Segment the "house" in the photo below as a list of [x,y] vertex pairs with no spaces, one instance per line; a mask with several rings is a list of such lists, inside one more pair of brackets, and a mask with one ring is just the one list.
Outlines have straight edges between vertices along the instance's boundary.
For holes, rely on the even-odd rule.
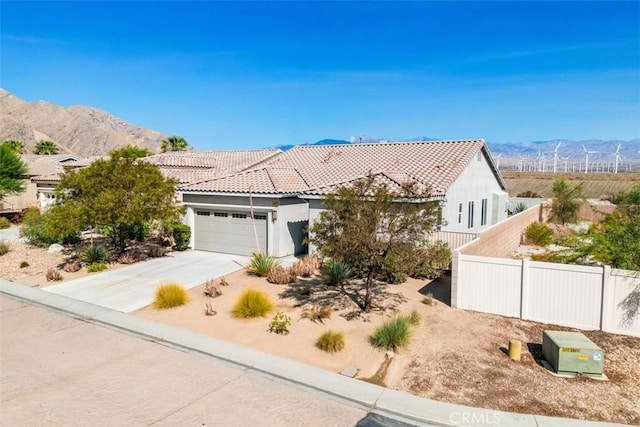
[[306,252],[305,231],[324,208],[322,202],[324,196],[338,187],[373,174],[380,180],[395,186],[409,180],[431,187],[433,197],[444,201],[441,231],[475,233],[506,218],[507,196],[504,183],[483,140],[454,140],[448,141],[348,144],[344,145],[298,146],[260,162],[256,167],[181,185],[178,190],[187,209],[185,221],[193,229],[191,245],[193,249],[247,255],[254,251],[264,251],[277,257]]

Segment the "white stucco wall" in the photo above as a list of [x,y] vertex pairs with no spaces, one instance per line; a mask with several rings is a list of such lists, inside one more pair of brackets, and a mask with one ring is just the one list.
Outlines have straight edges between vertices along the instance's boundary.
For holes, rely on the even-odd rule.
[[[470,232],[477,232],[506,218],[506,213],[508,194],[502,190],[483,152],[479,159],[475,156],[447,191],[446,202],[443,208],[443,219],[447,222],[441,229],[445,231]],[[487,199],[487,219],[485,225],[481,225],[482,199]],[[473,227],[469,228],[468,224],[469,216],[469,202],[474,202]],[[462,203],[462,214],[459,219],[459,203]]]
[[308,206],[305,200],[297,198],[280,199],[280,204],[277,211],[277,218],[273,223],[274,233],[278,234],[277,245],[274,249],[274,256],[280,257],[285,256],[306,253],[306,247],[303,243],[305,236],[305,232],[308,225]]

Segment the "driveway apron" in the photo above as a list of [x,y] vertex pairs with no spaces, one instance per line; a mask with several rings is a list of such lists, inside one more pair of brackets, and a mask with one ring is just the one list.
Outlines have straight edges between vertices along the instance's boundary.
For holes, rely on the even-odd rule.
[[42,289],[49,292],[66,296],[75,299],[127,313],[137,310],[152,303],[158,285],[165,282],[177,282],[189,289],[200,285],[209,279],[216,278],[229,274],[242,268],[248,263],[249,258],[242,256],[199,251],[175,252],[168,256],[153,259],[117,269],[94,274],[57,285],[47,287]]

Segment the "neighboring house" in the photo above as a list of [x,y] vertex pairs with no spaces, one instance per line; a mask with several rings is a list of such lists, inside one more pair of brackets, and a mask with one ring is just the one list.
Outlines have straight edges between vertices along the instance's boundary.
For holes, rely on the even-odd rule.
[[183,203],[188,207],[185,221],[193,229],[191,245],[194,249],[247,255],[256,250],[264,251],[277,257],[306,252],[305,230],[318,216],[323,208],[322,200],[325,195],[339,187],[372,174],[381,182],[396,185],[409,181],[431,187],[433,197],[444,201],[441,230],[453,232],[475,233],[506,218],[507,196],[504,183],[483,140],[459,140],[403,143],[378,143],[316,146],[297,146],[286,152],[275,155],[255,168],[182,185],[179,189]]

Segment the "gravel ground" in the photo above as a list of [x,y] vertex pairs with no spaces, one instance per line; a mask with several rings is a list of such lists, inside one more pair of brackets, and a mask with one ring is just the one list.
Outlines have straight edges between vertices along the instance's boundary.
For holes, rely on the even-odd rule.
[[[10,229],[0,230],[0,241],[8,242],[10,248],[9,252],[4,255],[0,256],[0,278],[7,280],[15,280],[24,276],[32,276],[42,274],[46,272],[48,268],[57,267],[64,261],[66,255],[60,254],[50,254],[46,249],[38,247],[19,241],[19,228],[13,225]],[[24,261],[28,262],[28,267],[21,268],[20,265]]]

